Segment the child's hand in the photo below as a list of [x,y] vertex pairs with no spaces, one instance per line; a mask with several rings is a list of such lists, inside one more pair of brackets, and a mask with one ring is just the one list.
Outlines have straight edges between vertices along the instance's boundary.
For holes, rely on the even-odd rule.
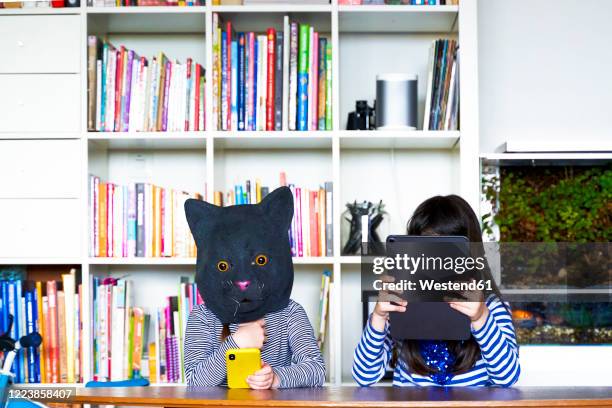
[[448,302],[449,306],[452,308],[469,317],[472,323],[472,327],[476,330],[478,330],[483,327],[489,314],[489,310],[484,302],[467,302]]
[[[371,317],[371,323],[374,329],[380,331],[384,331],[387,320],[389,316],[389,312],[406,312],[407,301],[401,299],[398,295],[402,293],[402,291],[389,292],[380,290],[379,293],[379,299],[383,299],[385,301],[379,300],[376,304]],[[382,275],[381,280],[386,283],[391,283],[395,281],[394,277],[389,275]]]
[[246,380],[251,389],[263,389],[278,388],[280,382],[278,378],[269,364],[263,362],[262,368],[254,373],[252,375],[248,376]]
[[254,348],[261,349],[265,340],[265,321],[262,319],[252,322],[240,324],[237,330],[232,336],[239,348]]

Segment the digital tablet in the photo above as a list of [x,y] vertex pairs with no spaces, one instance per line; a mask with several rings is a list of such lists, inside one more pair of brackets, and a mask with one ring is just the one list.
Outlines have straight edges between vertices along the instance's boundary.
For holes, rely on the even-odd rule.
[[[465,315],[453,309],[445,302],[441,300],[430,302],[425,298],[409,302],[405,312],[390,312],[390,333],[393,338],[399,340],[467,340],[471,337],[470,319]],[[387,256],[395,256],[400,251],[406,251],[406,247],[415,253],[407,255],[418,257],[433,256],[469,256],[469,242],[467,238],[462,236],[424,236],[394,235],[387,238]],[[434,279],[442,281],[446,279],[455,277],[453,271],[435,270],[420,271],[411,276],[413,280],[424,279]],[[405,242],[409,245],[401,245]],[[438,243],[443,245],[434,245]]]

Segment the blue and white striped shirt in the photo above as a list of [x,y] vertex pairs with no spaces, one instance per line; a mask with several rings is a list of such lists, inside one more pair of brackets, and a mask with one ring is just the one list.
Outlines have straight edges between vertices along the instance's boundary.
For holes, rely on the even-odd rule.
[[[302,306],[291,299],[287,307],[277,312],[267,314],[264,318],[265,324],[266,340],[261,351],[262,360],[271,366],[279,379],[280,388],[314,387],[323,385],[325,378],[325,364],[314,335],[313,329]],[[215,386],[226,385],[226,372],[225,353],[228,349],[239,348],[231,335],[221,342],[221,336],[223,325],[215,315],[202,304],[193,309],[189,316],[186,331],[184,348],[185,362],[185,373],[188,386]],[[234,334],[238,327],[238,324],[230,324],[230,333]]]
[[[510,386],[516,382],[520,374],[517,343],[511,316],[504,306],[497,297],[492,296],[487,299],[486,304],[490,312],[484,326],[478,330],[472,329],[472,335],[481,348],[481,357],[468,372],[453,376],[446,386]],[[369,319],[360,341],[355,351],[352,372],[353,377],[360,386],[368,386],[377,382],[384,376],[392,354],[392,350],[395,344],[389,333],[389,323],[383,332],[373,329]],[[423,376],[410,372],[406,363],[399,358],[393,374],[393,386],[437,386],[430,376]]]

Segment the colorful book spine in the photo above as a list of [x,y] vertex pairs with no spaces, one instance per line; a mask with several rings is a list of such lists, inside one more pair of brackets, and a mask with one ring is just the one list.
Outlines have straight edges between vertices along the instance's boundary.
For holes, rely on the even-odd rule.
[[309,68],[309,93],[308,98],[309,108],[309,122],[308,126],[309,130],[316,130],[318,126],[318,119],[317,115],[318,111],[318,50],[319,43],[318,38],[318,33],[314,31],[314,27],[311,27],[310,41]]
[[245,100],[246,88],[245,84],[246,74],[245,57],[246,59],[245,50],[245,33],[238,33],[238,67],[237,65],[238,73],[238,96],[237,100],[238,106],[238,130],[245,130]]
[[310,27],[305,24],[299,24],[298,53],[297,89],[297,130],[303,131],[308,130],[308,83],[309,59],[308,55],[309,49],[309,39]]
[[290,27],[290,45],[289,68],[289,113],[288,126],[289,130],[297,130],[297,110],[298,102],[297,98],[298,92],[298,62],[299,40],[299,30],[297,22],[291,22]]
[[266,106],[265,105],[266,113],[266,124],[265,129],[269,131],[271,130],[275,130],[275,97],[276,53],[276,30],[270,27],[267,31],[267,73]]
[[331,43],[328,42],[326,49],[326,98],[325,121],[325,130],[332,130],[332,52]]
[[221,104],[220,116],[221,114],[220,129],[223,130],[228,130],[227,126],[228,106],[228,58],[229,58],[227,42],[227,32],[222,30],[221,35],[221,46],[221,94],[220,96],[221,100]]
[[284,41],[284,33],[279,31],[276,35],[276,47],[274,65],[275,76],[274,87],[274,128],[271,130],[282,131],[283,97],[283,85],[284,79],[283,72],[284,54],[283,50],[285,46]]
[[320,38],[318,45],[318,82],[317,125],[317,130],[326,130],[325,123],[326,97],[327,88],[326,87],[326,82],[327,78],[326,69],[327,40],[324,38]]
[[230,94],[231,96],[231,106],[230,125],[230,129],[234,130],[238,130],[238,72],[239,74],[238,65],[238,41],[234,39],[231,43],[231,88]]

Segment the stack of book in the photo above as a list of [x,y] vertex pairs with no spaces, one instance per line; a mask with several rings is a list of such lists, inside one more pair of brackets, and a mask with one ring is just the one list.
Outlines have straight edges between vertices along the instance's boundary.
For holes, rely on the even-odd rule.
[[430,49],[427,89],[423,130],[459,130],[459,46],[455,40],[439,39],[433,42]]
[[427,6],[436,5],[458,5],[460,0],[338,0],[338,4],[343,5],[429,5]]
[[13,323],[9,334],[14,340],[35,331],[42,335],[43,341],[38,349],[28,348],[16,358],[11,371],[15,374],[15,383],[72,383],[81,382],[83,377],[82,335],[83,319],[82,313],[83,309],[82,285],[77,283],[75,270],[71,268],[70,273],[63,274],[61,282],[55,281],[37,282],[17,280],[0,281],[0,332],[6,332],[10,319],[9,315],[13,316]]
[[184,202],[189,198],[201,199],[201,195],[164,188],[148,183],[132,183],[126,186],[101,181],[98,177],[90,175],[89,190],[90,256],[97,257],[194,257],[196,253],[195,245],[184,214]]
[[189,57],[185,63],[172,61],[161,52],[150,60],[123,46],[116,48],[111,43],[101,40],[94,36],[88,36],[88,130],[105,132],[152,131],[196,131],[205,129],[205,69]]
[[287,4],[310,5],[319,5],[330,4],[330,0],[212,0],[212,5],[250,5],[273,4]]
[[[310,189],[296,186],[286,182],[286,175],[281,172],[280,185],[289,187],[293,195],[294,203],[294,215],[289,233],[292,256],[297,257],[309,257],[332,256],[333,230],[332,222],[333,186],[332,182],[327,182],[315,189]],[[262,186],[260,180],[248,180],[243,184],[237,184],[224,195],[218,190],[214,195],[214,205],[224,206],[259,203],[271,190],[266,186]]]
[[[146,377],[152,382],[184,382],[183,343],[188,317],[193,307],[203,302],[197,290],[196,284],[184,277],[180,278],[177,296],[168,296],[163,301],[163,306],[158,307],[151,313],[132,304],[133,283],[126,279],[104,278],[92,277],[92,320],[93,342],[93,378],[99,381],[112,381]],[[150,324],[153,324],[154,334],[153,338],[149,339]]]
[[318,34],[312,26],[289,21],[289,17],[285,15],[283,31],[268,27],[265,35],[259,35],[253,32],[235,32],[231,21],[221,22],[218,13],[213,13],[213,75],[212,128],[216,130],[278,131],[283,130],[331,130],[332,107],[331,76],[331,41]]
[[205,6],[205,0],[88,0],[87,5],[90,7],[110,7],[133,6]]

